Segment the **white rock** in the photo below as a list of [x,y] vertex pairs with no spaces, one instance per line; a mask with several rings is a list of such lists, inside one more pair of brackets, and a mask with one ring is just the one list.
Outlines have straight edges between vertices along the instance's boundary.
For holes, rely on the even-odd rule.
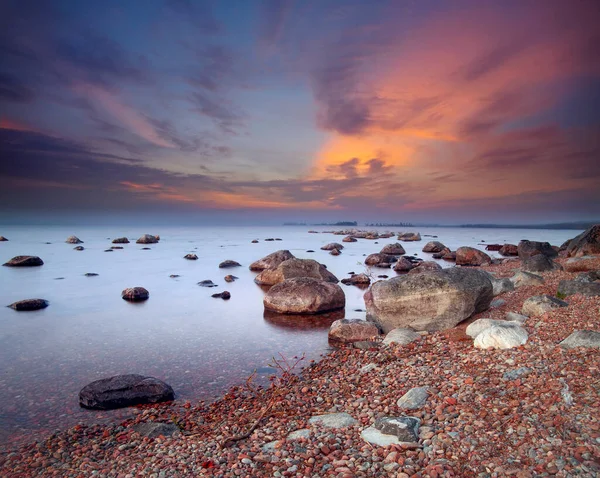
[[384,434],[378,430],[374,427],[368,427],[361,432],[361,437],[366,441],[375,445],[384,447],[389,446],[393,444],[401,444],[400,440],[396,436],[392,435]]
[[410,409],[417,409],[422,408],[425,404],[429,395],[428,392],[428,387],[415,387],[410,390],[405,394],[397,401],[397,405],[399,408]]
[[506,324],[495,324],[480,332],[475,338],[474,345],[476,348],[487,349],[491,348],[496,349],[508,349],[524,345],[527,341],[528,335],[525,329],[514,323],[507,322]]
[[519,323],[506,321],[502,320],[498,320],[486,318],[482,318],[475,321],[468,326],[465,333],[472,338],[476,338],[482,331],[494,325],[502,325],[511,323],[516,325],[520,325]]
[[600,348],[600,332],[589,330],[576,330],[568,337],[559,344],[564,348],[570,349],[577,347],[596,348]]
[[408,328],[397,328],[390,331],[386,336],[382,342],[387,345],[391,344],[395,344],[406,345],[412,342],[421,338],[421,335],[416,332],[412,329]]
[[309,423],[312,425],[320,425],[326,428],[341,428],[350,426],[359,423],[354,418],[347,413],[343,412],[339,413],[334,413],[322,415],[314,416],[309,419]]

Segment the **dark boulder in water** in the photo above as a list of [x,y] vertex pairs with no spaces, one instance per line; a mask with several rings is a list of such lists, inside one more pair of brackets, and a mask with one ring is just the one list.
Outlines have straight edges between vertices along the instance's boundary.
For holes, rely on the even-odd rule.
[[49,305],[48,301],[43,299],[27,299],[19,301],[7,306],[17,311],[30,311],[39,310],[45,308]]
[[242,265],[237,262],[232,260],[225,260],[219,264],[219,268],[226,268],[239,267]]
[[151,244],[158,243],[159,241],[159,236],[154,236],[149,234],[145,234],[139,238],[136,242],[136,243],[141,244]]
[[217,284],[214,284],[212,280],[203,280],[199,282],[196,284],[202,287],[217,287]]
[[130,241],[125,237],[120,237],[122,238],[117,238],[113,240],[112,241],[113,244],[128,244]]
[[155,378],[134,374],[128,374],[95,381],[87,385],[80,391],[79,398],[80,407],[99,410],[108,410],[144,404],[164,402],[174,400],[174,391],[169,385]]
[[191,260],[197,260],[198,258],[196,254],[193,254],[189,253],[191,254],[186,254],[184,257],[184,259]]
[[149,297],[149,291],[142,287],[134,287],[132,288],[127,288],[122,291],[122,297],[124,300],[137,302],[138,301],[146,301]]
[[44,263],[39,257],[35,256],[16,256],[7,262],[2,265],[12,267],[31,267],[40,266],[44,264]]
[[231,297],[231,295],[229,291],[224,291],[220,293],[212,294],[211,298],[220,298],[224,300],[229,300]]

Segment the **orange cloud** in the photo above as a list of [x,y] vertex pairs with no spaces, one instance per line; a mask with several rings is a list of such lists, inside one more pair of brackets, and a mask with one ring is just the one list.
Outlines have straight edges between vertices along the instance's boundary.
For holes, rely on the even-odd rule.
[[33,131],[35,130],[24,123],[5,117],[1,117],[0,120],[0,129],[6,129],[18,131]]

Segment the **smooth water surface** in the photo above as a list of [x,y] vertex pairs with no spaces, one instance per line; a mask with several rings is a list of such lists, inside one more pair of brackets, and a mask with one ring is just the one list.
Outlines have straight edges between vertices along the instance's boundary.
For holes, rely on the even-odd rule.
[[[17,255],[39,255],[45,265],[32,268],[0,267],[0,305],[28,298],[43,298],[51,302],[48,308],[30,313],[0,307],[0,447],[12,447],[24,439],[31,439],[80,422],[89,423],[129,416],[131,410],[96,413],[78,408],[78,392],[86,383],[116,374],[136,373],[158,377],[173,386],[178,400],[212,400],[232,385],[243,382],[256,368],[263,377],[274,371],[266,365],[274,355],[296,356],[306,353],[308,362],[328,350],[327,332],[331,322],[345,313],[322,317],[297,317],[265,316],[262,303],[263,289],[252,282],[256,274],[248,270],[248,264],[278,249],[289,249],[296,257],[317,259],[342,280],[350,272],[365,272],[364,255],[379,251],[385,244],[396,242],[395,238],[344,243],[343,255],[335,257],[319,248],[328,242],[341,242],[342,236],[308,233],[309,228],[323,231],[332,227],[194,227],[178,228],[58,227],[2,226],[0,232],[10,240],[0,243],[0,259],[2,263]],[[464,245],[485,248],[478,243],[518,243],[519,239],[543,240],[558,245],[581,231],[443,228],[418,228],[422,235],[433,235],[453,250]],[[346,318],[364,318],[363,293],[358,287],[342,285],[347,298]],[[150,291],[150,300],[134,305],[121,299],[122,289],[141,285]],[[423,237],[423,241],[402,243],[408,254],[431,258],[420,251],[430,237]],[[160,243],[145,246],[134,243],[143,233],[160,234]],[[64,240],[73,233],[84,241],[85,250],[77,251]],[[112,238],[127,236],[131,243],[109,253]],[[243,267],[219,269],[217,265],[228,258],[239,262]],[[231,300],[211,299],[211,294],[225,290],[231,291]],[[210,278],[218,288],[201,288],[197,282]],[[373,277],[381,274],[396,275],[392,270],[373,268]],[[240,278],[234,283],[226,283],[222,278],[229,273]],[[198,255],[197,262],[182,259],[189,251]],[[85,277],[88,272],[98,273],[98,277]],[[264,238],[282,238],[268,243]],[[444,268],[453,265],[442,261]]]

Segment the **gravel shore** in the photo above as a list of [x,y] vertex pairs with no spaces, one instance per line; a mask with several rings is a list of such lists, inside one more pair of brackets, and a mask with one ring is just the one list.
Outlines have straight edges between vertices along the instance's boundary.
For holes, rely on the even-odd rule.
[[[524,326],[530,335],[526,345],[508,350],[482,350],[473,348],[473,341],[464,333],[467,323],[448,331],[425,334],[421,339],[406,346],[393,346],[364,351],[353,348],[342,348],[307,366],[301,373],[274,380],[272,387],[238,386],[212,404],[173,403],[169,405],[138,407],[136,418],[115,425],[77,426],[0,456],[0,476],[13,477],[57,476],[64,477],[148,477],[157,478],[191,476],[387,477],[475,477],[600,476],[600,350],[579,348],[567,351],[556,345],[577,329],[600,330],[600,297],[568,296],[568,306],[528,319]],[[421,422],[419,443],[380,447],[366,443],[360,436],[379,416],[416,416]],[[504,319],[507,312],[519,312],[525,299],[544,293],[555,295],[558,281],[577,275],[555,270],[544,274],[545,284],[520,288],[497,297],[505,302],[473,318]],[[149,421],[176,424],[180,431],[169,437],[147,438],[132,430],[135,424]],[[341,429],[308,424],[311,416],[345,411],[358,422]],[[414,387],[430,387],[426,404],[415,410],[401,410],[396,401]],[[248,438],[221,447],[226,438],[246,432],[256,421],[269,403],[273,404]],[[519,265],[518,261],[483,268],[501,277],[511,276]]]

